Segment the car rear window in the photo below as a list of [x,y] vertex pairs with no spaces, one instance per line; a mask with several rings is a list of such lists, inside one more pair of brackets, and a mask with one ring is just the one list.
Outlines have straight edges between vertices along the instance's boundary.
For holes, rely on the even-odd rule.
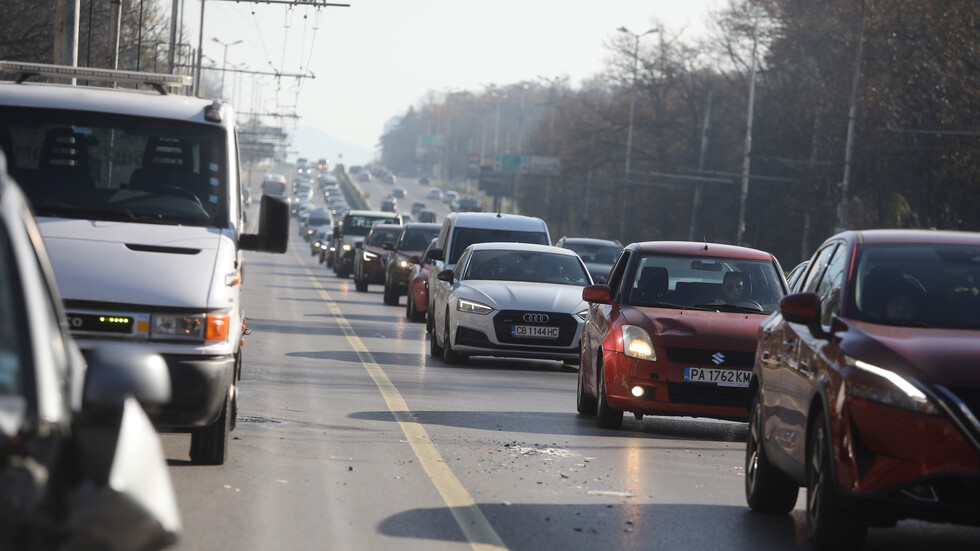
[[450,253],[447,260],[448,264],[456,264],[464,249],[473,243],[498,242],[517,242],[548,245],[548,236],[543,232],[517,231],[505,229],[468,228],[462,227],[457,227],[454,233]]

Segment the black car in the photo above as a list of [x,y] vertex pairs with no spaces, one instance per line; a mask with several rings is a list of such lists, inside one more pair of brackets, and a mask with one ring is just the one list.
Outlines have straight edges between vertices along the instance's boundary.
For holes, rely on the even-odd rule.
[[612,266],[623,247],[620,241],[580,237],[563,237],[554,244],[556,246],[573,250],[582,258],[596,283],[605,283]]

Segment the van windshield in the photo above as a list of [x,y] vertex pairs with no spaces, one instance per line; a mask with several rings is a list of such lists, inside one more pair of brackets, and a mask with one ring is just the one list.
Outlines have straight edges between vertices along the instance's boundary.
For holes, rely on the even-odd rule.
[[0,142],[7,157],[9,171],[24,190],[39,216],[219,227],[224,227],[228,218],[228,175],[236,172],[228,165],[225,131],[219,127],[160,119],[65,110],[0,107]]
[[450,253],[446,262],[455,265],[465,248],[474,243],[497,242],[516,242],[547,245],[549,244],[547,235],[543,232],[519,231],[504,229],[471,228],[457,227],[455,231]]

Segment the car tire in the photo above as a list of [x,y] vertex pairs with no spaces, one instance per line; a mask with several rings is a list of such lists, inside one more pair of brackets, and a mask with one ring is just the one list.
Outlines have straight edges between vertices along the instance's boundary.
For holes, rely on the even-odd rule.
[[746,442],[745,471],[745,494],[747,503],[753,511],[774,514],[786,514],[794,508],[799,492],[799,484],[769,462],[763,443],[764,425],[761,398],[757,391],[751,402],[749,427]]
[[598,383],[597,386],[597,395],[596,419],[598,428],[611,429],[618,429],[622,427],[623,421],[623,412],[613,408],[607,403],[606,388],[604,380],[603,365],[597,362],[596,371]]
[[190,459],[194,464],[209,465],[223,465],[227,459],[229,440],[231,429],[231,418],[233,406],[232,391],[226,393],[225,401],[217,420],[210,425],[194,430],[191,435]]
[[383,302],[387,305],[392,306],[397,306],[399,301],[399,295],[395,291],[393,287],[386,284],[384,288],[383,298]]
[[463,354],[460,354],[453,350],[449,325],[449,316],[447,311],[446,318],[445,329],[443,343],[443,359],[446,364],[455,365],[465,364],[467,360],[467,356]]
[[433,315],[432,317],[433,307],[431,300],[428,305],[428,308],[426,312],[426,319],[425,317],[426,325],[426,331],[431,334],[433,332],[432,327],[433,329]]
[[584,378],[585,369],[584,365],[580,365],[577,380],[576,405],[577,411],[580,415],[589,416],[596,416],[597,412],[597,401],[595,397],[587,394],[585,389]]
[[832,459],[832,446],[829,428],[822,412],[815,412],[816,420],[811,429],[807,441],[807,479],[806,522],[807,536],[812,545],[819,550],[840,550],[857,549],[863,544],[867,531],[867,526],[848,518],[839,507],[836,495],[837,491]]
[[430,331],[430,355],[435,358],[442,358],[443,354],[443,348],[438,344],[437,336],[435,331]]
[[355,271],[354,277],[355,287],[356,291],[361,292],[368,292],[368,283],[361,276],[360,279]]

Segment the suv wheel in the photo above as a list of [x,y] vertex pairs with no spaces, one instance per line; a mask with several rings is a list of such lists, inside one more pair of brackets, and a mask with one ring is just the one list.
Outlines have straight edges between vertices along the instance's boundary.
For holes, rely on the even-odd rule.
[[816,420],[808,438],[807,490],[806,515],[807,537],[818,550],[830,550],[857,549],[863,544],[868,526],[852,521],[842,512],[836,501],[836,484],[832,460],[832,447],[829,429],[822,412],[814,413]]
[[745,464],[745,490],[746,500],[752,510],[763,513],[786,514],[794,508],[799,492],[799,485],[769,462],[763,444],[764,424],[760,394],[757,392],[751,401],[749,431],[747,438]]
[[229,390],[226,394],[225,401],[217,420],[209,426],[193,430],[191,438],[190,458],[193,463],[208,465],[223,465],[227,458],[228,451],[229,435],[231,431],[231,418],[233,406],[232,394]]
[[355,270],[354,277],[355,287],[356,291],[361,292],[368,292],[368,284],[363,277],[359,277]]
[[399,296],[395,290],[393,285],[388,285],[387,282],[384,288],[383,298],[383,302],[387,305],[392,306],[398,306]]

